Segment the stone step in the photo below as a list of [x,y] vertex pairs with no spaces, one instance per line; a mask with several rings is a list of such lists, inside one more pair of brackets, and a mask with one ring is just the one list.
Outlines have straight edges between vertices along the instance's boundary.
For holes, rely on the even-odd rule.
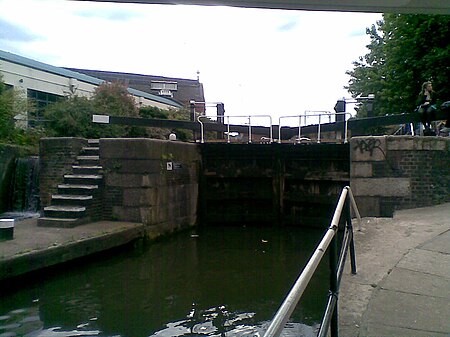
[[93,195],[66,195],[59,194],[55,195],[52,195],[52,200],[51,204],[55,206],[59,205],[66,206],[86,206],[91,204],[93,199]]
[[91,145],[99,145],[99,139],[88,139],[88,144]]
[[58,186],[58,194],[69,195],[67,194],[74,195],[92,195],[98,191],[98,185],[94,185],[72,184],[61,184],[59,185]]
[[99,154],[99,147],[83,147],[82,150],[82,155],[85,156],[92,156],[94,155],[98,156]]
[[75,174],[67,174],[65,175],[64,176],[64,183],[68,184],[85,185],[98,185],[101,180],[103,179],[103,175],[95,175]]
[[55,218],[68,218],[66,219],[82,218],[86,216],[86,207],[82,206],[61,206],[53,205],[55,206],[50,206],[44,207],[44,217]]
[[98,165],[73,165],[72,168],[73,173],[76,174],[82,174],[95,175],[100,173],[103,168],[102,166]]
[[98,165],[99,163],[99,156],[97,155],[81,155],[76,157],[79,164],[80,165]]
[[87,217],[83,218],[62,218],[44,217],[40,217],[37,222],[38,227],[50,227],[67,228],[71,228],[90,222],[90,218]]

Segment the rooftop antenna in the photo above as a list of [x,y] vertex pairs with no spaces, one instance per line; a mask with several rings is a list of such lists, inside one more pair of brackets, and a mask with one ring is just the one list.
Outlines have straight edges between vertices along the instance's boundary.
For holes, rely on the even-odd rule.
[[200,77],[200,72],[201,71],[197,70],[197,81],[199,81]]

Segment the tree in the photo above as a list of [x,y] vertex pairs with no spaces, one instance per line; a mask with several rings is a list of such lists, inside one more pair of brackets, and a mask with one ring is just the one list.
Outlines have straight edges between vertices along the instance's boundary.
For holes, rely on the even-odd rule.
[[[365,30],[370,37],[369,52],[353,63],[354,69],[346,72],[351,76],[347,88],[353,97],[375,94],[374,109],[374,115],[396,114],[413,111],[421,85],[425,81],[431,80],[439,98],[443,101],[450,100],[450,89],[448,85],[450,78],[450,45],[448,37],[450,33],[450,16],[438,15],[396,14],[384,14],[383,19]],[[367,113],[362,107],[358,112],[358,117],[363,117]]]
[[38,140],[43,134],[42,130],[38,128],[33,130],[23,129],[16,127],[16,122],[14,117],[21,114],[25,111],[33,109],[32,105],[28,103],[27,99],[22,96],[20,92],[13,88],[8,88],[2,79],[0,74],[0,142],[17,144],[18,145],[28,145],[37,146]]
[[[49,135],[56,136],[64,136],[90,138],[119,137],[146,137],[163,139],[167,139],[171,130],[155,128],[92,123],[92,114],[103,114],[111,116],[120,116],[167,119],[178,119],[189,118],[189,111],[182,112],[169,110],[163,110],[156,107],[145,107],[137,109],[134,99],[128,92],[125,86],[119,83],[102,83],[95,91],[91,99],[74,96],[47,106],[44,115],[46,121],[46,128]],[[189,138],[189,134],[184,130],[177,130],[178,139],[184,140]]]
[[0,140],[5,141],[10,140],[14,129],[14,94],[12,90],[7,90],[6,86],[3,82],[0,76]]
[[111,137],[123,137],[132,136],[134,131],[133,127],[129,127],[118,125],[100,125],[92,123],[92,114],[106,114],[112,116],[128,116],[137,117],[138,111],[134,102],[134,98],[130,95],[125,87],[119,83],[102,83],[95,91],[91,99],[75,96],[70,97],[65,100],[48,105],[43,115],[47,121],[46,128],[49,134],[55,136],[66,136],[90,138]]

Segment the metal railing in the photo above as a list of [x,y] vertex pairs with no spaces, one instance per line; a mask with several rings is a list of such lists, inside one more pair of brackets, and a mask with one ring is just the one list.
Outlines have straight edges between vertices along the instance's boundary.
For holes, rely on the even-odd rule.
[[[351,209],[352,207],[358,219],[360,227],[361,219],[349,185],[342,190],[342,191],[331,222],[329,227],[315,251],[278,310],[263,337],[278,337],[281,333],[292,314],[324,255],[331,244],[330,259],[330,292],[328,301],[320,328],[317,336],[323,337],[327,336],[328,331],[331,326],[331,337],[338,337],[337,305],[338,301],[338,292],[343,272],[348,250],[350,250],[351,264],[351,270],[352,274],[356,274],[356,261],[353,236],[353,230],[351,216]],[[346,224],[340,254],[337,258],[337,239],[335,238],[343,210],[346,218]]]
[[328,117],[329,120],[331,120],[331,116],[342,116],[344,120],[341,122],[344,122],[344,143],[348,143],[348,120],[346,117],[347,115],[351,117],[351,113],[348,112],[336,113],[325,111],[326,112],[306,113],[301,115],[293,116],[279,116],[279,127],[278,136],[280,144],[282,139],[281,135],[283,126],[282,123],[282,119],[293,118],[298,118],[298,135],[297,142],[300,143],[302,139],[301,131],[303,126],[302,125],[302,118],[306,121],[307,117],[314,117],[318,118],[317,144],[321,142],[321,135],[322,117]]
[[[351,113],[347,112],[338,113],[326,111],[317,111],[311,114],[306,110],[304,114],[291,116],[279,116],[278,135],[278,142],[281,143],[281,139],[282,129],[287,127],[292,128],[291,126],[283,125],[282,120],[296,118],[298,121],[298,126],[294,126],[298,129],[298,135],[297,142],[299,143],[304,139],[311,140],[308,138],[302,138],[302,129],[306,124],[307,117],[318,118],[317,131],[317,143],[320,143],[322,138],[322,131],[323,119],[328,119],[329,124],[334,115],[336,122],[340,122],[344,123],[344,128],[343,132],[344,136],[344,143],[348,143],[348,120],[347,116],[351,117]],[[273,128],[272,117],[269,115],[239,115],[237,116],[226,116],[227,134],[227,142],[231,143],[230,132],[230,118],[247,118],[248,132],[248,143],[252,143],[252,119],[269,118],[269,139],[266,141],[270,143],[274,142],[273,133]],[[201,143],[205,143],[205,123],[201,120],[204,118],[214,118],[203,114],[197,116],[197,121],[200,125],[201,135]],[[302,125],[302,118],[305,121]],[[339,117],[343,119],[338,121]],[[336,135],[340,132],[337,130]],[[224,116],[220,117],[224,119]]]
[[[227,143],[231,143],[230,132],[231,134],[230,127],[230,118],[247,118],[248,120],[248,143],[252,143],[252,118],[268,118],[269,120],[269,142],[272,143],[273,141],[273,136],[272,117],[269,115],[244,115],[236,116],[232,115],[234,116],[226,116],[227,120]],[[202,122],[201,118],[209,118],[209,117],[205,115],[201,115],[197,117],[197,121],[200,123],[201,137],[201,143],[205,143],[204,128],[204,122]]]

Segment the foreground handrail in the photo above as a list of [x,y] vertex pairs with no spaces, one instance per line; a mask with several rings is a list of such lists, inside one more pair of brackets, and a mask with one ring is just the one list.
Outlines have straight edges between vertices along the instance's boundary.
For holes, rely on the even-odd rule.
[[[337,233],[340,218],[345,205],[349,205],[346,207],[347,221],[346,233],[344,236],[344,242],[347,246],[343,246],[341,255],[339,258],[339,267],[332,267],[331,280],[330,284],[336,289],[330,289],[331,294],[329,301],[319,333],[326,333],[328,329],[330,318],[337,308],[337,292],[341,276],[335,272],[341,270],[342,273],[348,246],[349,244],[352,261],[352,273],[356,273],[356,265],[353,242],[353,233],[351,223],[350,210],[350,206],[356,207],[356,204],[350,203],[346,203],[347,200],[352,198],[350,187],[346,186],[342,191],[337,205],[330,225],[327,231],[289,293],[275,315],[263,337],[278,337],[292,314],[318,266],[330,244]],[[357,215],[359,213],[356,208]],[[336,264],[335,260],[332,264]]]

